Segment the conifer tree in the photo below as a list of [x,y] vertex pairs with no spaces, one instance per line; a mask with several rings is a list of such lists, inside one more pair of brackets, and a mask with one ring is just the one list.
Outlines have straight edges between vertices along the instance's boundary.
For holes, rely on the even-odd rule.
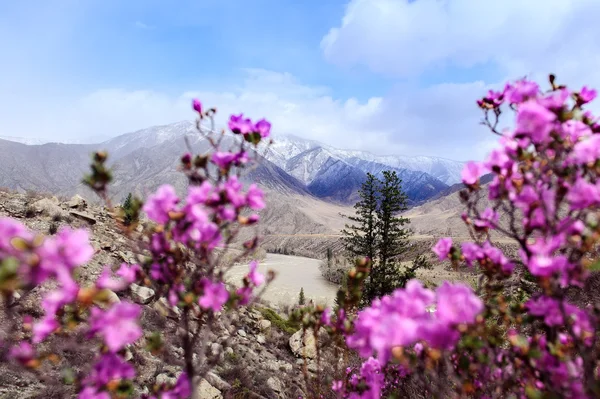
[[304,305],[306,300],[305,301],[305,296],[304,291],[302,286],[299,295],[298,304],[300,305]]

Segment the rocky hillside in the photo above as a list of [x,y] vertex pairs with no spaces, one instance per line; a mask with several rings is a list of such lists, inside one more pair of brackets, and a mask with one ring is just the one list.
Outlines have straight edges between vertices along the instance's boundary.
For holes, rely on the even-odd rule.
[[[309,374],[316,375],[316,343],[309,339],[303,340],[298,327],[287,320],[287,310],[263,302],[252,307],[227,316],[214,328],[204,334],[204,343],[197,357],[219,360],[219,364],[199,382],[200,398],[297,398],[304,390],[302,375],[305,359]],[[35,231],[46,234],[55,234],[63,225],[87,229],[96,252],[92,261],[84,267],[79,279],[84,286],[96,280],[105,265],[118,265],[122,262],[136,262],[136,257],[129,249],[131,245],[130,239],[122,235],[115,226],[112,217],[104,208],[90,205],[82,197],[75,197],[66,202],[51,196],[29,195],[0,191],[0,218],[7,217],[16,218]],[[145,331],[162,331],[167,345],[162,353],[152,355],[144,348],[144,339],[128,348],[127,359],[135,364],[139,374],[136,380],[136,390],[139,394],[149,392],[155,384],[174,382],[183,369],[183,359],[178,337],[178,313],[163,300],[157,301],[153,289],[133,285],[129,292],[112,293],[112,301],[130,300],[143,305],[142,323]],[[45,363],[42,370],[47,381],[43,383],[33,374],[27,374],[9,364],[2,363],[0,371],[0,398],[73,398],[73,387],[63,384],[57,368]],[[22,298],[14,297],[15,311],[38,318],[43,314],[40,304],[41,294],[50,287],[42,286]],[[59,352],[77,373],[92,360],[83,348],[73,353],[69,347],[50,340],[46,349]],[[80,346],[90,345],[83,337],[75,337]],[[332,376],[332,364],[325,362],[326,372]],[[328,345],[324,339],[319,345]]]

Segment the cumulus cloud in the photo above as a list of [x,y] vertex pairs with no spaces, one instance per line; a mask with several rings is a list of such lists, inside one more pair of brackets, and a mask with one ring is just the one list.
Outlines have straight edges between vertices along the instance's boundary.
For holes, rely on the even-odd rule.
[[396,76],[414,76],[431,69],[450,65],[458,67],[468,67],[492,62],[508,73],[532,73],[538,70],[559,67],[568,72],[575,66],[570,60],[581,60],[590,56],[596,59],[589,50],[600,48],[600,43],[596,39],[600,33],[600,26],[594,21],[600,10],[600,2],[593,0],[527,0],[482,1],[462,0],[352,0],[347,6],[345,14],[339,26],[332,28],[320,43],[325,55],[332,62],[343,64],[364,64],[374,71]]

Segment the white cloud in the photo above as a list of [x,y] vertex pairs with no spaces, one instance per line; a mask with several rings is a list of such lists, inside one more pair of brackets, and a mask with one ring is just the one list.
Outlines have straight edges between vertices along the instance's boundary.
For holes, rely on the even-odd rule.
[[343,64],[362,64],[377,72],[398,76],[414,76],[435,68],[451,65],[461,67],[468,67],[480,64],[493,63],[509,75],[551,70],[557,72],[564,72],[575,77],[574,69],[582,68],[592,71],[583,59],[590,59],[597,68],[597,54],[600,44],[596,39],[600,34],[600,26],[595,20],[600,11],[600,3],[596,0],[505,0],[501,1],[445,0],[352,0],[348,5],[340,26],[331,29],[323,39],[321,45],[325,55],[331,62]]

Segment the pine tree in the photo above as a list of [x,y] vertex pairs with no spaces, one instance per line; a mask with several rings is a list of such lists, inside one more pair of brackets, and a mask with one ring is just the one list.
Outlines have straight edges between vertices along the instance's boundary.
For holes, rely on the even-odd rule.
[[380,185],[380,200],[376,211],[377,217],[376,233],[379,238],[377,247],[378,257],[377,267],[373,269],[371,276],[371,282],[374,286],[373,291],[376,298],[390,293],[395,289],[404,285],[405,281],[400,278],[398,257],[408,249],[408,239],[412,233],[404,226],[411,222],[407,218],[398,215],[407,209],[407,197],[400,186],[402,182],[395,171],[384,171]]
[[305,301],[305,296],[304,291],[302,286],[299,295],[298,304],[300,305],[304,305],[306,300]]
[[356,216],[345,216],[353,223],[345,226],[341,233],[343,235],[342,240],[345,250],[352,258],[361,257],[368,257],[374,260],[377,250],[377,238],[376,233],[378,196],[379,182],[374,175],[367,173],[367,179],[362,185],[358,193],[361,200],[355,204],[354,208],[356,211]]
[[139,212],[141,208],[142,202],[132,196],[132,193],[129,193],[121,206],[122,209],[123,223],[127,226],[137,222],[139,218]]

